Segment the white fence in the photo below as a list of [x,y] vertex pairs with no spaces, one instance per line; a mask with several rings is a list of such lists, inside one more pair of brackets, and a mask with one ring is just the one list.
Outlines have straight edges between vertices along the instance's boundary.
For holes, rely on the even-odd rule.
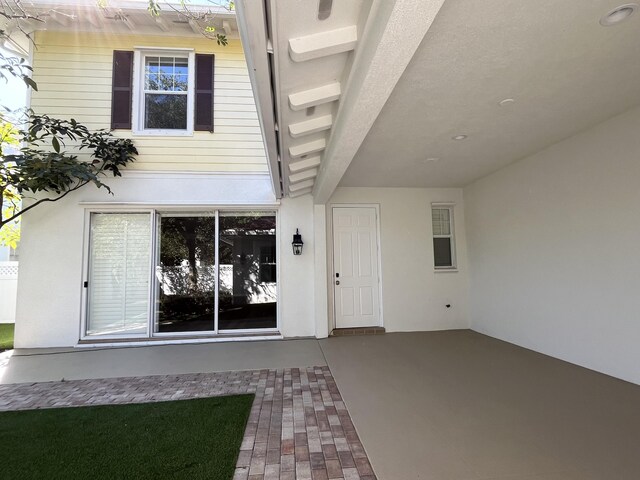
[[18,276],[18,262],[0,262],[0,323],[15,323],[16,303]]

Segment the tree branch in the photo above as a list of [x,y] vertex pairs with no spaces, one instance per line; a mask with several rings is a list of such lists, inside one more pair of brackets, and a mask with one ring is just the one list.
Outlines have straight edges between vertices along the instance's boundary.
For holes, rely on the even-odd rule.
[[73,187],[57,197],[53,198],[44,198],[39,200],[25,208],[21,210],[5,220],[0,221],[0,228],[22,215],[33,208],[43,203],[48,202],[56,202],[60,200],[66,196],[70,193],[77,190],[90,182],[89,180],[80,182]]

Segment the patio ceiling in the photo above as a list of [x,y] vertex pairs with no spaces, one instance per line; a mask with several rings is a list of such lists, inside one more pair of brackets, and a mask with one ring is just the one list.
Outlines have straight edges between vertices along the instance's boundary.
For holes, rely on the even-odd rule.
[[[601,17],[625,1],[617,0],[582,1],[578,0],[524,2],[517,0],[447,0],[341,181],[342,186],[454,187],[463,186],[496,170],[640,104],[640,11],[618,26],[603,27],[598,23]],[[455,135],[468,135],[464,141],[452,140]],[[505,99],[514,99],[503,106],[498,103]]]
[[[640,104],[640,39],[640,11],[618,26],[602,27],[598,20],[622,1],[616,0],[579,1],[459,0],[356,0],[328,2],[324,0],[266,0],[264,6],[265,64],[270,63],[272,78],[256,69],[254,83],[270,83],[275,109],[262,108],[263,118],[271,117],[274,135],[272,154],[278,157],[283,195],[313,193],[316,203],[325,203],[337,186],[402,187],[461,187],[502,167]],[[240,17],[256,15],[255,1],[237,1]],[[320,7],[333,4],[329,16],[321,20]],[[456,135],[466,135],[465,140],[453,140]],[[260,25],[256,17],[248,25]],[[266,98],[258,93],[260,103]]]

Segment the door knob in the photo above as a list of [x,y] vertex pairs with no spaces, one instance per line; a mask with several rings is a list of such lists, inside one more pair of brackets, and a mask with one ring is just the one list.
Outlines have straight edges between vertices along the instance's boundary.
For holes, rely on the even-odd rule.
[[335,283],[336,285],[340,285],[340,281],[338,279]]

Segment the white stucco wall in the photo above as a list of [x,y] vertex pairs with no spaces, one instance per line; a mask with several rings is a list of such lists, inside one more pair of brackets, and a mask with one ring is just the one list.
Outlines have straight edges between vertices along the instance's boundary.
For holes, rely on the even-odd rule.
[[[468,281],[463,195],[461,189],[377,188],[361,188],[339,187],[332,196],[327,209],[327,223],[331,223],[331,206],[337,204],[379,204],[381,233],[383,325],[388,332],[469,328],[467,311]],[[454,215],[458,272],[434,272],[431,213],[431,202],[455,202]],[[332,241],[330,237],[326,245],[329,252],[329,273],[333,272],[332,259]],[[446,308],[445,304],[451,304],[451,308]]]
[[473,329],[504,340],[636,383],[640,383],[640,172],[640,108],[636,108],[514,164],[478,181],[464,189],[471,275],[471,324]]
[[[314,305],[314,228],[312,196],[306,195],[295,199],[287,198],[282,199],[280,209],[280,305],[281,333],[286,337],[296,337],[315,336]],[[291,243],[297,227],[304,243],[302,254],[298,256],[293,255]]]
[[[103,205],[146,207],[182,205],[185,210],[201,206],[222,207],[249,205],[262,206],[266,209],[277,209],[268,175],[244,175],[168,174],[136,173],[117,179],[109,179],[108,183],[114,192],[113,196],[88,186],[55,204],[42,205],[25,215],[23,222],[15,347],[55,347],[76,345],[79,339],[82,296],[85,214],[86,202],[99,202]],[[280,258],[280,329],[285,336],[313,336],[315,331],[314,320],[313,258],[313,208],[310,196],[294,200],[284,200],[279,208]],[[291,250],[291,237],[296,227],[301,230],[305,243],[303,256],[293,257]]]

